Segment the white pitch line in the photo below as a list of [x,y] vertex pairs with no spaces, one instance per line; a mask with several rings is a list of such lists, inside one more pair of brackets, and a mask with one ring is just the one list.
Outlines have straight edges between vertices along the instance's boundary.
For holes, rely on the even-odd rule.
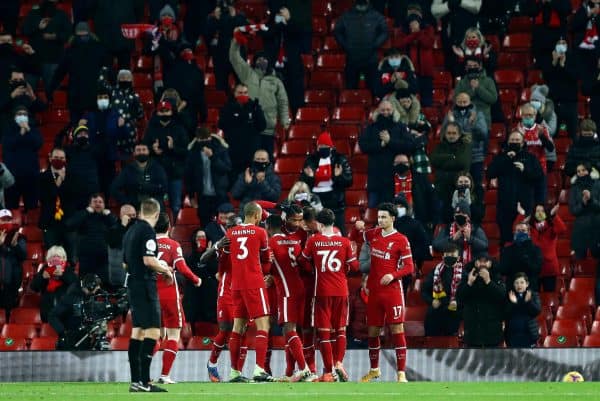
[[[196,396],[200,395],[207,396],[250,396],[273,397],[323,396],[355,396],[370,395],[393,396],[399,396],[406,395],[406,392],[383,392],[375,391],[372,393],[362,392],[358,393],[342,392],[307,392],[289,393],[267,394],[260,392],[232,392],[228,391],[214,392],[196,391],[198,392],[186,392],[180,393],[168,392],[169,398],[173,396]],[[516,397],[531,396],[537,397],[546,396],[556,397],[559,396],[598,396],[598,392],[580,393],[574,392],[549,394],[544,392],[532,393],[509,393],[503,392],[489,393],[443,392],[444,396],[479,397],[518,396]],[[71,396],[78,396],[97,395],[97,392],[44,392],[45,395],[66,397]],[[29,396],[40,395],[40,392],[26,392],[10,393],[4,392],[3,396],[9,395],[22,397]],[[103,392],[102,395],[115,396],[130,394],[125,390],[122,392]],[[441,396],[438,391],[433,393],[417,393],[412,395],[419,396]]]

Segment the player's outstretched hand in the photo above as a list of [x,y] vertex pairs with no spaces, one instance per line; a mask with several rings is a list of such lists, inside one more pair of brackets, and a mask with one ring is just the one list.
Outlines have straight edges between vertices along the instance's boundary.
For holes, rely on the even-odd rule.
[[172,285],[174,282],[174,275],[172,271],[170,270],[168,270],[164,273],[167,285]]

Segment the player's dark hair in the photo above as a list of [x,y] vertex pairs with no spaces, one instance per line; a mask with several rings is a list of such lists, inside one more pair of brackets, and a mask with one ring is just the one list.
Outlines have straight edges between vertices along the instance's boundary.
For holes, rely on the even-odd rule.
[[141,202],[140,207],[140,211],[142,215],[147,216],[151,216],[160,211],[160,205],[156,199],[152,198],[146,198]]
[[303,208],[299,205],[295,204],[291,204],[286,212],[289,215],[303,215]]
[[250,202],[245,205],[243,210],[244,212],[244,216],[247,217],[251,217],[262,211],[262,208],[255,202]]
[[303,208],[303,218],[305,222],[311,222],[315,220],[316,218],[316,212],[314,208],[310,206],[307,206]]
[[268,230],[277,231],[281,230],[283,222],[281,216],[276,214],[272,214],[267,217],[267,218],[265,222],[266,227]]
[[383,211],[388,212],[391,217],[395,217],[397,214],[396,208],[395,207],[392,203],[386,202],[378,205],[377,209],[379,210],[377,211]]
[[242,221],[240,217],[236,215],[232,215],[228,217],[227,218],[226,223],[226,227],[229,228],[236,226],[242,223]]
[[334,212],[330,209],[324,208],[318,213],[317,217],[317,221],[322,224],[326,226],[333,226],[333,225],[335,221],[335,216]]
[[167,213],[163,212],[161,212],[156,223],[154,228],[156,233],[160,233],[162,234],[167,232],[170,225],[170,219]]
[[448,241],[443,248],[443,253],[452,253],[459,252],[459,248],[458,247],[455,243]]

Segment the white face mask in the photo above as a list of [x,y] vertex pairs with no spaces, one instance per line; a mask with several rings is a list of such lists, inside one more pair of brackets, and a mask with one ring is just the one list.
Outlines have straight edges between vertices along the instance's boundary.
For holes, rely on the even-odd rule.
[[282,23],[286,20],[285,19],[282,15],[276,15],[274,19],[274,20],[276,24],[281,23]]
[[109,106],[109,99],[97,99],[97,104],[99,109],[102,110],[106,110]]
[[28,116],[26,115],[16,115],[15,117],[15,121],[17,125],[20,125],[24,123],[28,123]]
[[555,47],[555,51],[558,53],[566,53],[567,49],[567,45],[565,44],[557,44]]
[[294,197],[295,201],[300,202],[304,201],[308,201],[309,197],[309,194],[307,193],[297,193]]
[[541,101],[535,100],[531,100],[530,103],[536,110],[540,110],[542,104]]
[[397,207],[397,217],[402,217],[406,215],[406,208],[404,207]]

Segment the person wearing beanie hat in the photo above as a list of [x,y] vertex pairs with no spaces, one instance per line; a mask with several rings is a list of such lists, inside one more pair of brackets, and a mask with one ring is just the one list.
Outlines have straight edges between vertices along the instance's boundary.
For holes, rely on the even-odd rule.
[[[547,85],[533,85],[531,88],[530,103],[536,110],[536,115],[535,120],[537,124],[541,124],[547,128],[550,137],[555,138],[557,131],[557,117],[554,108],[554,102],[548,97],[549,89]],[[556,149],[550,151],[546,149],[546,156],[547,170],[552,171],[557,158]]]
[[564,173],[569,177],[573,177],[576,174],[577,166],[582,163],[590,163],[590,165],[598,171],[600,171],[600,141],[598,136],[596,123],[590,119],[585,119],[580,124],[579,136],[569,148],[564,169]]
[[311,188],[311,192],[318,195],[324,208],[331,209],[335,215],[335,225],[339,228],[342,233],[345,233],[345,220],[344,216],[345,208],[345,192],[352,184],[352,172],[351,167],[346,156],[341,154],[336,151],[331,135],[327,132],[322,132],[317,139],[317,150],[306,158],[302,172],[299,180],[304,182]]

